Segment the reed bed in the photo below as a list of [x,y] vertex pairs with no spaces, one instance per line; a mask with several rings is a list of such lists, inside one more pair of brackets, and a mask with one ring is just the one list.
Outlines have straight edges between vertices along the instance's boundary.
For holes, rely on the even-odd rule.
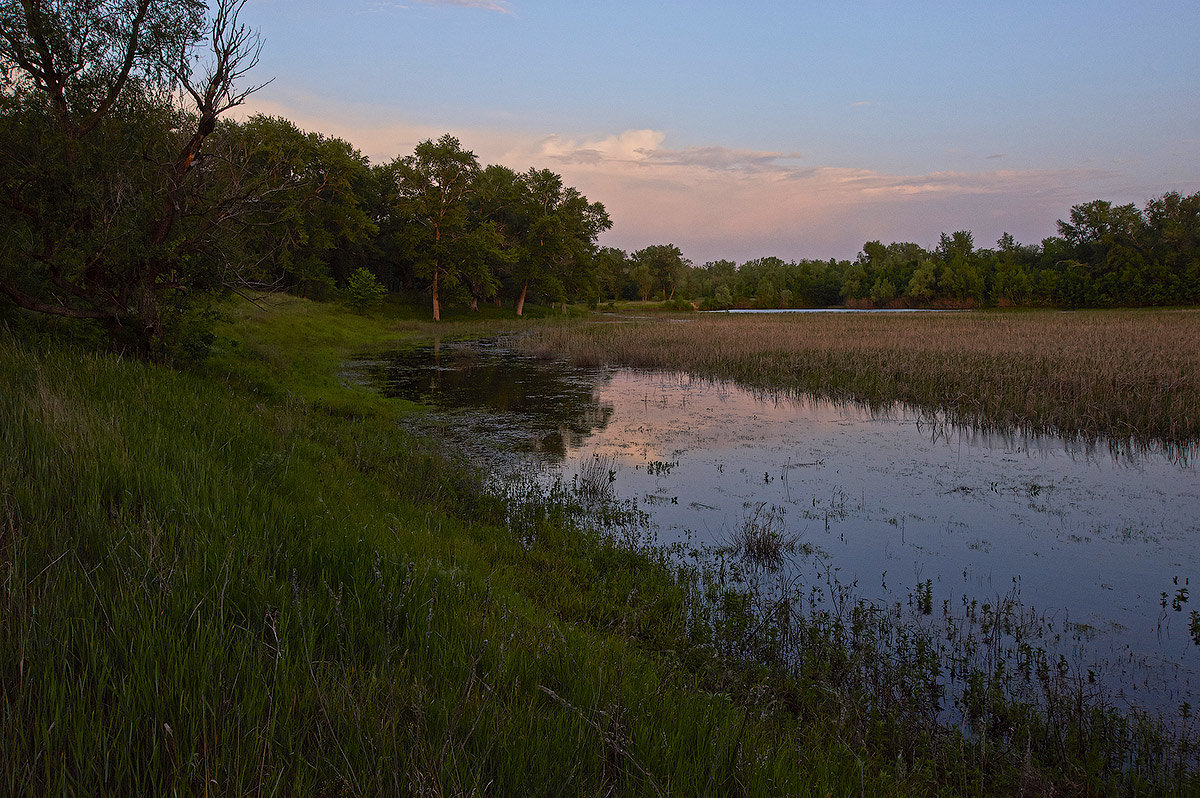
[[677,370],[712,379],[732,380],[752,388],[808,394],[836,400],[859,401],[881,409],[901,401],[952,423],[982,428],[1192,448],[1200,437],[1200,312],[1192,310],[1135,310],[1083,312],[980,312],[921,314],[876,314],[706,315],[673,322],[641,320],[624,324],[567,324],[542,326],[520,339],[519,347],[549,357],[564,356],[580,363]]

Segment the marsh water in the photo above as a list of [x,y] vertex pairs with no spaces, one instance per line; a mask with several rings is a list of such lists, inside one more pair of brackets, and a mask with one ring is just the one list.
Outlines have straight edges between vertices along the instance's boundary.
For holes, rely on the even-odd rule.
[[959,430],[903,405],[884,412],[850,404],[758,393],[673,372],[579,367],[531,358],[494,341],[442,344],[346,364],[349,374],[393,395],[424,403],[436,410],[420,421],[493,470],[536,464],[569,480],[600,456],[617,495],[633,500],[649,517],[660,542],[694,548],[723,546],[756,514],[773,513],[781,528],[813,550],[823,573],[882,606],[905,604],[923,589],[933,605],[947,608],[1014,600],[1042,619],[1047,642],[1089,671],[1100,673],[1115,702],[1167,710],[1200,700],[1199,602],[1190,602],[1190,581],[1200,578],[1200,485],[1195,462],[1184,453]]

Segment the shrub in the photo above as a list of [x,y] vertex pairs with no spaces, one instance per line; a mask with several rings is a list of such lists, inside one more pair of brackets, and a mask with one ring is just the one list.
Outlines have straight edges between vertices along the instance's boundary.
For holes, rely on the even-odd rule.
[[386,293],[386,289],[372,272],[365,268],[361,267],[350,275],[346,289],[346,301],[351,307],[361,311],[377,303]]

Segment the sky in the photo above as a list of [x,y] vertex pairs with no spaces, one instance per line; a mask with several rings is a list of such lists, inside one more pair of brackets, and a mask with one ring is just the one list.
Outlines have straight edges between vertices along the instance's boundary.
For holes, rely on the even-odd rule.
[[377,164],[409,154],[419,141],[451,133],[484,164],[551,170],[607,209],[614,225],[599,242],[631,251],[653,244],[674,243],[697,265],[714,260],[853,258],[867,241],[912,241],[932,249],[942,232],[972,230],[977,246],[992,246],[1004,231],[1031,245],[1054,233],[1073,205],[1097,199],[1140,205],[1169,191],[1200,192],[1200,3],[1195,0],[984,2],[790,2],[495,0],[248,0],[241,17],[263,40],[262,58],[251,77],[265,85],[238,112],[282,115],[304,129],[346,139]]

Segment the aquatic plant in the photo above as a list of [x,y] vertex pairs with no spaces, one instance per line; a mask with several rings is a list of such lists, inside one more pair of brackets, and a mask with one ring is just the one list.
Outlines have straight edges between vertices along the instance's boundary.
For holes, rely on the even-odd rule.
[[626,324],[566,324],[541,326],[516,341],[530,352],[633,367],[675,369],[706,378],[733,380],[751,388],[797,392],[838,400],[859,401],[882,410],[899,401],[928,411],[930,420],[997,430],[1057,433],[1091,439],[1170,447],[1186,456],[1200,439],[1200,312],[1187,309],[1083,312],[989,312],[929,314],[884,314],[704,315],[678,323],[635,319]]

